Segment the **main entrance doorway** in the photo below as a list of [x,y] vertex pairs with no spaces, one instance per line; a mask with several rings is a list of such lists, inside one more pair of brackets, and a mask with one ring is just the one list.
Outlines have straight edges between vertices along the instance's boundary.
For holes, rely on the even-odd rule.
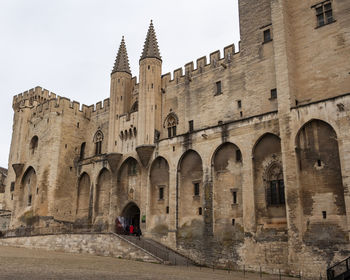
[[121,216],[116,219],[116,229],[119,234],[122,226],[124,232],[128,234],[128,230],[131,225],[135,228],[139,228],[140,226],[140,209],[135,203],[131,202],[127,204],[122,212]]

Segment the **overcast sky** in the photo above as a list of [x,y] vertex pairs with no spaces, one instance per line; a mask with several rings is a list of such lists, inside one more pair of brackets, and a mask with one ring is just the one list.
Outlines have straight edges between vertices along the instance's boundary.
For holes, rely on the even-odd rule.
[[138,64],[150,20],[153,20],[163,61],[163,73],[171,72],[189,62],[219,49],[221,53],[225,46],[235,43],[238,50],[239,33],[237,0],[196,0],[192,1],[186,0],[169,1],[163,0],[134,0],[130,1],[106,0],[0,0],[0,93],[2,97],[0,115],[0,126],[2,133],[0,140],[0,166],[7,167],[12,131],[12,100],[13,96],[37,86],[41,86],[59,95],[90,105],[109,97],[110,75],[121,38],[124,34],[133,77],[138,75]]

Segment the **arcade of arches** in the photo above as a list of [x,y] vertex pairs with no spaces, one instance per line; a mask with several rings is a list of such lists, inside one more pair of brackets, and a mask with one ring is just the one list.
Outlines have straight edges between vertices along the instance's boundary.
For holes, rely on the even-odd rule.
[[[278,248],[279,256],[274,262],[287,264],[290,239],[287,215],[296,215],[290,203],[297,198],[287,189],[291,187],[285,180],[281,140],[277,133],[268,132],[259,136],[248,148],[241,149],[237,143],[223,142],[209,153],[201,149],[188,149],[177,158],[155,157],[146,168],[138,161],[137,157],[128,157],[120,162],[119,168],[111,169],[106,165],[97,172],[82,171],[77,181],[75,199],[75,222],[79,224],[103,224],[110,225],[120,233],[124,233],[129,225],[142,228],[143,233],[157,240],[171,245],[174,239],[178,249],[183,250],[192,249],[197,259],[207,260],[209,255],[224,254],[229,258],[236,258],[241,247],[247,240],[247,233],[254,235],[253,242],[262,242],[263,246],[259,254],[267,251],[266,246]],[[295,137],[295,160],[297,168],[297,182],[295,187],[300,194],[300,222],[298,226],[302,242],[321,248],[325,244],[336,246],[347,242],[347,219],[340,161],[339,147],[336,133],[330,125],[320,120],[312,120],[301,127]],[[34,214],[41,215],[47,212],[47,189],[38,184],[38,175],[33,167],[28,167],[22,176],[19,209],[24,213],[30,209]],[[209,246],[215,241],[216,246]]]

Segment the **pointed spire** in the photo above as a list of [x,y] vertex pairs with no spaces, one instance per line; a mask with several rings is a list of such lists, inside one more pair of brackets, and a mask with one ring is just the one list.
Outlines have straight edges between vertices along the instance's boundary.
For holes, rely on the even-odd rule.
[[131,74],[131,72],[129,64],[128,56],[124,39],[124,37],[123,35],[122,39],[118,52],[114,65],[112,72],[112,74],[116,72],[125,72]]
[[148,30],[146,39],[144,45],[143,51],[140,60],[141,60],[145,58],[157,58],[161,60],[161,58],[157,40],[153,24],[152,19]]

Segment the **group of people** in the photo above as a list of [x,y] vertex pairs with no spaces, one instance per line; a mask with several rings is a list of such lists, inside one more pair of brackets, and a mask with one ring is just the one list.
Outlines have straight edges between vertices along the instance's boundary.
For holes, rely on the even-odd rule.
[[140,237],[142,234],[140,227],[136,226],[135,226],[131,224],[132,225],[127,225],[126,228],[126,234],[130,235],[134,235],[138,237],[140,240]]

